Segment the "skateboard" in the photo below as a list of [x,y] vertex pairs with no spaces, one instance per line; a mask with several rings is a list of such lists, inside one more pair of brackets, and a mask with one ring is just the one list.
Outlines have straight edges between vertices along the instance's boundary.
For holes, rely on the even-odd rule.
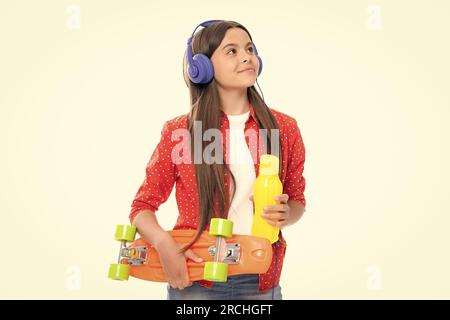
[[[253,236],[232,234],[233,221],[215,218],[211,220],[209,232],[204,230],[199,239],[189,248],[204,260],[199,263],[187,259],[188,276],[191,281],[205,280],[219,282],[226,282],[229,275],[256,273],[265,273],[269,269],[272,259],[272,247],[268,239]],[[128,280],[129,276],[148,281],[167,282],[158,253],[154,247],[141,238],[135,241],[136,227],[128,225],[117,225],[115,239],[121,242],[119,253],[118,264],[110,264],[108,278],[115,280]],[[189,243],[195,236],[197,230],[174,230],[168,232],[177,243],[184,245]]]

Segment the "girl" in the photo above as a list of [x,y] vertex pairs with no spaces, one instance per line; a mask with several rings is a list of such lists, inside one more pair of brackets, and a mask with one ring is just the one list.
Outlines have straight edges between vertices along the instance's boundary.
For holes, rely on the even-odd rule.
[[[198,25],[189,39],[183,66],[184,77],[190,93],[190,112],[167,121],[162,128],[161,139],[151,157],[146,169],[146,176],[133,201],[130,216],[131,223],[137,227],[141,236],[155,247],[159,254],[168,282],[168,299],[282,299],[279,281],[286,248],[286,244],[281,231],[277,242],[272,245],[275,253],[269,270],[264,274],[249,274],[229,276],[226,283],[202,281],[191,282],[188,277],[186,259],[199,263],[203,262],[190,248],[204,230],[209,230],[209,221],[214,217],[228,218],[234,222],[233,234],[250,234],[253,215],[252,187],[259,172],[259,154],[274,153],[280,158],[280,179],[283,184],[283,193],[276,198],[281,205],[267,207],[264,217],[268,223],[281,229],[297,222],[304,213],[306,203],[304,198],[305,180],[303,176],[305,150],[300,131],[294,118],[266,106],[254,86],[257,76],[262,72],[262,61],[257,52],[249,31],[242,25],[234,21],[210,20]],[[159,225],[155,213],[170,195],[176,183],[176,197],[179,213],[174,229],[197,229],[196,237],[182,249]],[[220,130],[221,137],[214,156],[216,161],[206,161],[204,155],[211,149],[203,135],[210,129]],[[256,132],[258,144],[252,143],[246,133],[251,131]],[[261,134],[267,132],[268,143],[264,144]],[[183,129],[188,133],[183,141],[179,133]],[[204,27],[194,36],[195,31],[200,26]],[[272,150],[274,145],[279,146],[278,150]],[[200,131],[200,141],[196,138]],[[182,162],[178,158],[182,153]]]

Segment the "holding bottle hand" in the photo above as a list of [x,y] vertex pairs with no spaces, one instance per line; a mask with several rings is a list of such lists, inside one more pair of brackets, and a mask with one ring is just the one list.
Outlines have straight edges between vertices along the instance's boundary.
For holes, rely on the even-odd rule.
[[[267,219],[268,224],[282,229],[290,224],[289,222],[291,217],[290,212],[291,214],[291,209],[288,203],[289,197],[287,194],[282,194],[275,197],[275,201],[279,201],[281,203],[278,205],[264,207],[264,212],[260,217]],[[251,195],[249,199],[253,202],[253,195]]]

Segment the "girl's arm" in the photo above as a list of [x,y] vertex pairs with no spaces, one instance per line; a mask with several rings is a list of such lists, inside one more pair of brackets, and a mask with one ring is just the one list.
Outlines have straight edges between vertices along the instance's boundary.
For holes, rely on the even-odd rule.
[[139,233],[142,237],[146,241],[151,244],[158,250],[161,244],[168,240],[168,238],[171,238],[168,232],[163,229],[159,224],[156,217],[155,212],[150,210],[143,210],[134,219],[132,224],[137,227]]
[[299,202],[294,200],[288,200],[288,202],[287,202],[290,208],[290,216],[287,226],[295,224],[298,220],[300,220],[303,215],[305,211],[305,207]]

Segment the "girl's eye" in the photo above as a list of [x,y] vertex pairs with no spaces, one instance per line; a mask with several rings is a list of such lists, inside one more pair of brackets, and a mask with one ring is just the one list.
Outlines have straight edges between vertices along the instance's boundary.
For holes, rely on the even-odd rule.
[[[252,54],[254,51],[253,47],[251,46],[247,48],[251,50],[250,51]],[[227,54],[233,51],[233,52],[237,51],[234,49],[232,49],[228,51]]]

